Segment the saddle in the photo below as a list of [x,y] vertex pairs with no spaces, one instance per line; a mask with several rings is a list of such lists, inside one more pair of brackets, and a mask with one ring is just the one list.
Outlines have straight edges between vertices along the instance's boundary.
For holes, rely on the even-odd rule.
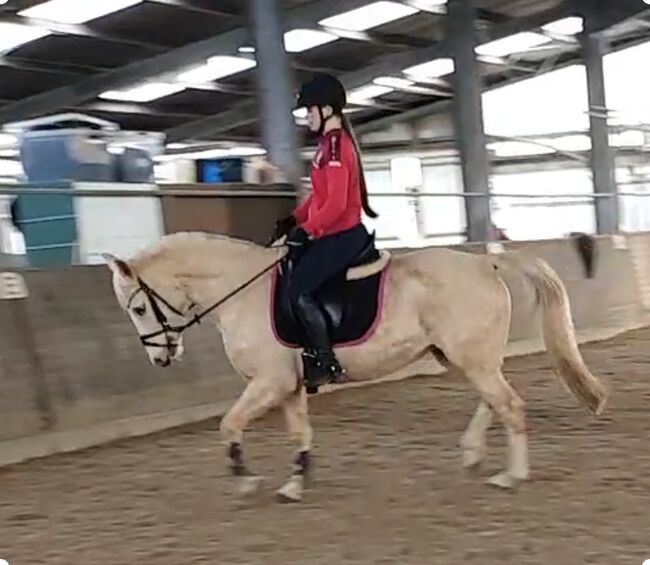
[[[391,255],[386,251],[376,249],[374,234],[371,234],[366,245],[351,265],[341,273],[323,285],[315,296],[324,312],[328,325],[330,338],[332,345],[341,347],[361,344],[371,337],[378,324],[383,304],[385,282]],[[292,265],[291,261],[284,261],[274,270],[271,294],[271,321],[276,338],[285,346],[295,348],[304,347],[301,337],[302,331],[289,303],[288,292],[291,277]]]

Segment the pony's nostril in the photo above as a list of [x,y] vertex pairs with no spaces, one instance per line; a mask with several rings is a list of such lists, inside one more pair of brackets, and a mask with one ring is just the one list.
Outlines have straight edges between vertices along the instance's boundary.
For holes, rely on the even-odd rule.
[[167,367],[169,366],[171,362],[168,356],[167,358],[156,358],[154,361],[157,366],[162,367]]

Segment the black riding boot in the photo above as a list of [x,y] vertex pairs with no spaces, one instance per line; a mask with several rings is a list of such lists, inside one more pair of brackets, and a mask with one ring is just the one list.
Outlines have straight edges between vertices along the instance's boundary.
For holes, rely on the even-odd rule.
[[295,302],[294,311],[300,322],[302,327],[306,334],[308,347],[302,354],[305,385],[309,394],[317,392],[319,386],[326,384],[339,382],[345,373],[335,356],[331,346],[327,324],[320,306],[312,297],[306,294],[301,294]]

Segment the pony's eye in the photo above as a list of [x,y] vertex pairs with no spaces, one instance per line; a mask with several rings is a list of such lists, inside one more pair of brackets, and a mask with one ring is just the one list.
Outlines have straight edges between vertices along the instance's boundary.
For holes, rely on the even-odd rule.
[[134,307],[133,310],[134,313],[139,316],[143,316],[146,312],[146,310],[145,306],[137,306],[139,307]]

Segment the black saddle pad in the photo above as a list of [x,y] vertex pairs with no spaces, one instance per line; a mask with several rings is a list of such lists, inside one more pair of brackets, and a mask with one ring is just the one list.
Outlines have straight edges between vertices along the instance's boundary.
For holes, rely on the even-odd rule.
[[[324,310],[329,328],[330,338],[334,346],[360,345],[371,336],[379,323],[382,308],[387,266],[381,271],[363,279],[347,281],[345,273],[325,284],[319,291],[316,296]],[[287,265],[283,265],[274,271],[271,295],[271,321],[276,338],[285,345],[291,347],[302,347],[302,332],[294,316],[287,298],[287,292],[290,275],[287,271]]]

